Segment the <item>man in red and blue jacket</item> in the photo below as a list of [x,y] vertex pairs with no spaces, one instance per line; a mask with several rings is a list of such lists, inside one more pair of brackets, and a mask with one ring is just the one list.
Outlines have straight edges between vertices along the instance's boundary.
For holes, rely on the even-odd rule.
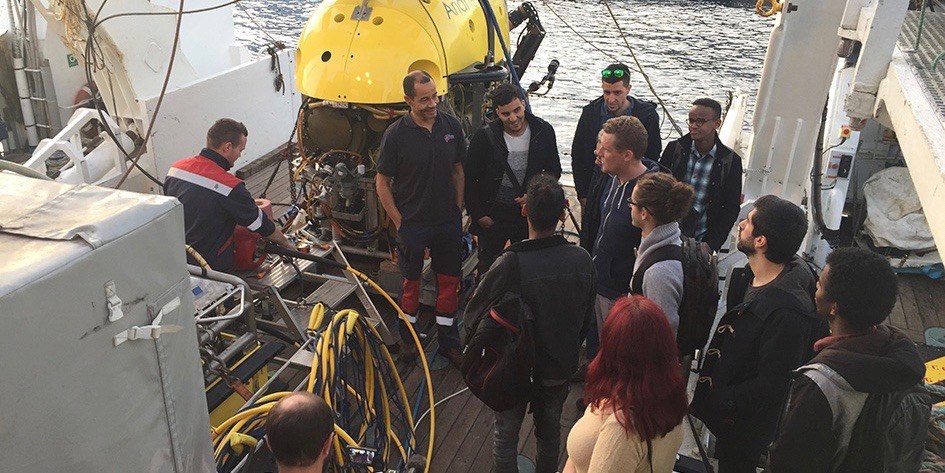
[[[248,132],[244,124],[224,117],[213,124],[207,134],[207,146],[196,156],[180,160],[172,164],[164,184],[164,195],[175,197],[183,204],[184,210],[186,242],[198,252],[214,270],[228,272],[232,271],[234,250],[233,237],[235,225],[241,225],[287,249],[296,249],[281,232],[276,231],[274,223],[260,210],[242,180],[227,172],[239,158],[247,143]],[[196,263],[188,254],[188,263]]]

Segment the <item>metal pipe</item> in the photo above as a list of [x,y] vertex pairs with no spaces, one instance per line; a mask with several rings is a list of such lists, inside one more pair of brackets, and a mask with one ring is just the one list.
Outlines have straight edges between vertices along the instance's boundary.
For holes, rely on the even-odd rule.
[[227,363],[239,354],[252,343],[256,341],[255,335],[251,333],[245,333],[239,337],[219,354],[217,357],[225,363]]
[[255,337],[257,332],[252,302],[252,288],[242,279],[233,275],[209,269],[205,269],[194,265],[188,264],[188,270],[191,275],[243,287],[244,293],[246,295],[243,310],[243,316],[247,327]]
[[385,251],[381,251],[358,248],[349,245],[345,245],[343,249],[345,253],[382,259],[390,260],[391,258],[389,253]]
[[213,324],[209,327],[199,331],[198,334],[199,345],[202,345],[206,343],[213,337],[217,336],[230,325],[233,323],[233,320],[225,320]]
[[[25,57],[27,66],[36,69],[41,69],[43,62],[43,57],[39,45],[38,30],[36,20],[36,6],[31,2],[27,0],[25,9],[27,29],[25,35],[29,48],[26,52]],[[43,138],[51,136],[50,117],[48,102],[46,99],[50,95],[46,85],[46,78],[41,73],[32,77],[33,91],[34,94],[41,94],[44,98],[42,102],[34,107],[34,116],[41,112],[43,126],[37,123],[37,126],[44,129]]]
[[13,64],[14,68],[14,73],[24,125],[26,130],[27,138],[27,145],[34,146],[38,145],[38,136],[34,113],[25,70],[25,62],[23,57],[16,57],[17,52],[14,52]]

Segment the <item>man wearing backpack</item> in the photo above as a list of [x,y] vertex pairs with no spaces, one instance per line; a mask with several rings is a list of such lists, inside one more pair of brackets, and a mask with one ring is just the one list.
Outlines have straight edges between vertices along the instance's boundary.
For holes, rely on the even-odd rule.
[[779,436],[770,449],[769,468],[770,472],[914,472],[919,470],[930,416],[930,398],[916,385],[924,378],[925,370],[914,343],[898,329],[882,324],[896,303],[897,279],[887,260],[878,254],[860,248],[842,248],[830,254],[819,281],[816,296],[817,312],[829,322],[831,335],[816,342],[814,349],[818,352],[811,362],[797,370],[790,394],[789,402],[781,421]]
[[630,289],[630,294],[641,294],[657,303],[663,310],[675,332],[681,360],[687,377],[693,354],[705,346],[718,309],[719,294],[717,257],[707,244],[681,235],[678,221],[691,210],[694,191],[691,185],[676,180],[672,175],[664,173],[649,173],[638,179],[630,200],[632,225],[641,229],[642,239],[638,248]]
[[467,307],[464,318],[468,341],[483,314],[489,314],[494,304],[510,292],[519,294],[530,310],[534,319],[534,342],[533,393],[529,401],[495,414],[493,460],[494,472],[517,472],[517,448],[520,428],[529,403],[533,411],[537,442],[536,473],[549,473],[557,471],[560,448],[560,419],[563,405],[568,393],[568,377],[577,367],[580,346],[592,317],[595,294],[595,277],[594,266],[588,253],[555,233],[556,224],[565,220],[566,197],[556,178],[540,173],[530,180],[523,209],[527,216],[529,239],[514,244],[498,258],[476,289]]
[[807,221],[804,211],[794,204],[771,194],[758,199],[747,218],[739,224],[738,249],[748,256],[748,265],[743,276],[733,275],[727,297],[728,310],[722,317],[705,354],[691,409],[717,437],[716,455],[719,460],[719,473],[754,473],[763,452],[774,437],[778,418],[790,386],[791,372],[811,358],[813,342],[820,337],[823,323],[817,316],[814,304],[815,277],[809,266],[795,255],[806,233]]

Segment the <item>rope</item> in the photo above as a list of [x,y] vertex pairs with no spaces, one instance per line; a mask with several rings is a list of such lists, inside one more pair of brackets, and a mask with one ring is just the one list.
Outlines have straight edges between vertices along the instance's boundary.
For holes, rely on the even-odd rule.
[[258,23],[253,14],[244,6],[240,3],[236,3],[235,5],[246,14],[249,19],[257,28],[260,32],[264,35],[274,44],[279,43],[279,41],[277,40],[264,28]]
[[764,7],[766,0],[758,0],[755,6],[755,10],[760,16],[765,17],[769,17],[781,11],[782,9],[782,3],[777,0],[769,0],[771,3],[771,8],[766,10]]
[[914,44],[914,49],[918,49],[920,45],[924,27],[925,19],[925,15],[927,3],[927,0],[922,0],[922,3],[920,7],[920,15],[916,37]]
[[614,62],[620,62],[620,59],[619,59],[610,53],[602,49],[582,35],[565,20],[562,16],[558,14],[547,0],[542,0],[543,5],[569,29],[573,33],[590,46]]
[[672,117],[670,112],[662,99],[655,89],[648,75],[647,75],[629,43],[626,35],[611,8],[609,0],[604,0],[603,2],[609,14],[617,28],[639,71],[643,77],[647,85],[663,110],[665,115],[669,120],[673,127],[680,136],[684,135],[683,131],[677,123]]

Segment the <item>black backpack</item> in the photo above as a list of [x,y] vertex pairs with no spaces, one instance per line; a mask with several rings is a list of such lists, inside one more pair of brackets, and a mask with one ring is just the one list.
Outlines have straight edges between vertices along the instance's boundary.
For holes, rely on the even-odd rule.
[[718,307],[719,298],[718,281],[718,263],[717,256],[706,243],[697,241],[693,238],[683,236],[681,242],[681,246],[669,245],[656,249],[645,258],[632,276],[630,290],[632,294],[642,294],[643,276],[647,269],[658,262],[669,260],[676,260],[682,263],[684,278],[682,299],[679,306],[679,324],[677,332],[677,344],[680,355],[688,355],[702,349],[707,343]]
[[[479,314],[470,330],[471,336],[465,346],[460,370],[466,384],[472,393],[494,411],[503,411],[531,400],[533,391],[533,372],[535,364],[534,319],[531,309],[518,292],[508,291],[496,300],[491,302],[483,312]],[[514,252],[509,252],[513,263],[510,269],[515,274],[513,287],[518,287],[520,279],[518,257]]]
[[839,472],[881,472],[910,473],[918,471],[921,464],[930,421],[932,402],[931,396],[921,383],[909,389],[888,393],[873,393],[868,396],[855,423],[847,450],[848,454],[837,470]]

